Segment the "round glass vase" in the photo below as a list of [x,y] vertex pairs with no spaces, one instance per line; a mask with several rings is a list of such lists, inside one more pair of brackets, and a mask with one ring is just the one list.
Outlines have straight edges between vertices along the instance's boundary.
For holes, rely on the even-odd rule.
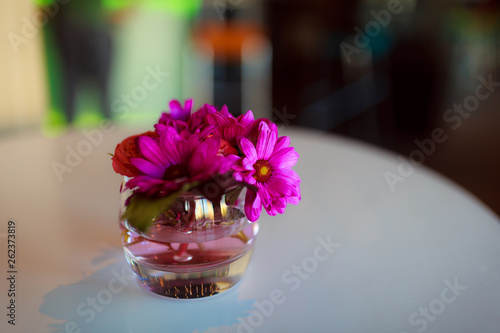
[[[214,200],[210,200],[205,196],[188,192],[180,196],[172,206],[153,219],[153,224],[144,232],[139,231],[125,220],[120,219],[121,238],[126,258],[140,282],[146,289],[164,296],[176,298],[196,298],[214,295],[229,289],[241,279],[250,261],[259,227],[257,222],[249,222],[244,213],[244,190],[237,188],[225,192]],[[126,179],[122,185],[120,215],[125,211],[127,199],[133,192],[125,188]]]

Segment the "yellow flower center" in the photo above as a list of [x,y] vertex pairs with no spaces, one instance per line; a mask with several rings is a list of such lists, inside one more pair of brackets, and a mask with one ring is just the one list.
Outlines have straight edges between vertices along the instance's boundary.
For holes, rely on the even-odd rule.
[[256,171],[253,176],[258,182],[265,182],[269,179],[272,174],[272,171],[270,167],[268,162],[264,160],[259,160],[254,164],[254,168]]

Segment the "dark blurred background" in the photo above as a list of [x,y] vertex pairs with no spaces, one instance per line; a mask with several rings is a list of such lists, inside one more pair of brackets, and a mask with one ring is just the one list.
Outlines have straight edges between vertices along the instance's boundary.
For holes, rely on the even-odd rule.
[[105,118],[124,125],[151,124],[166,107],[169,99],[194,97],[196,106],[206,102],[221,106],[226,103],[233,115],[252,109],[257,116],[270,118],[283,125],[300,126],[349,137],[388,149],[404,156],[417,156],[428,166],[460,184],[500,214],[500,154],[500,116],[499,111],[500,91],[500,1],[486,0],[210,0],[15,0],[0,0],[2,42],[0,69],[4,77],[0,86],[0,138],[26,130],[41,129],[45,136],[57,136],[68,130],[96,126]]

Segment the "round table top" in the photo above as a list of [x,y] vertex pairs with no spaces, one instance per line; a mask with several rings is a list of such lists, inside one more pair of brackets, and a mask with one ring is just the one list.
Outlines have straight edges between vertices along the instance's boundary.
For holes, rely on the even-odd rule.
[[291,128],[280,130],[280,134],[289,135],[300,157],[295,169],[302,179],[302,202],[297,206],[289,206],[283,215],[271,217],[263,212],[253,258],[242,280],[230,290],[216,296],[194,300],[169,299],[145,291],[136,284],[121,248],[117,218],[121,177],[113,172],[109,154],[123,137],[140,132],[111,127],[92,130],[74,130],[55,139],[34,135],[3,138],[0,142],[1,169],[0,176],[0,258],[3,276],[0,280],[0,301],[4,313],[0,326],[3,332],[246,332],[497,332],[500,325],[500,221],[489,209],[461,188],[424,167],[413,168],[393,154],[339,137]]

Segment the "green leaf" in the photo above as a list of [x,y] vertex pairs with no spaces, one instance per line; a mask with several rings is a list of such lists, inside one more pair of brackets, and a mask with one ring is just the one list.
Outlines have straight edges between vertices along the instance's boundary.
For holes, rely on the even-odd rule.
[[226,194],[226,199],[225,197],[226,205],[231,206],[233,206],[235,203],[244,187],[245,186],[240,186]]
[[178,198],[181,195],[185,192],[194,187],[195,184],[185,184],[181,189],[167,196],[155,199],[152,198],[145,195],[136,194],[131,197],[124,213],[121,218],[127,220],[130,225],[142,232],[144,232],[152,225],[155,218],[161,213],[167,210]]

